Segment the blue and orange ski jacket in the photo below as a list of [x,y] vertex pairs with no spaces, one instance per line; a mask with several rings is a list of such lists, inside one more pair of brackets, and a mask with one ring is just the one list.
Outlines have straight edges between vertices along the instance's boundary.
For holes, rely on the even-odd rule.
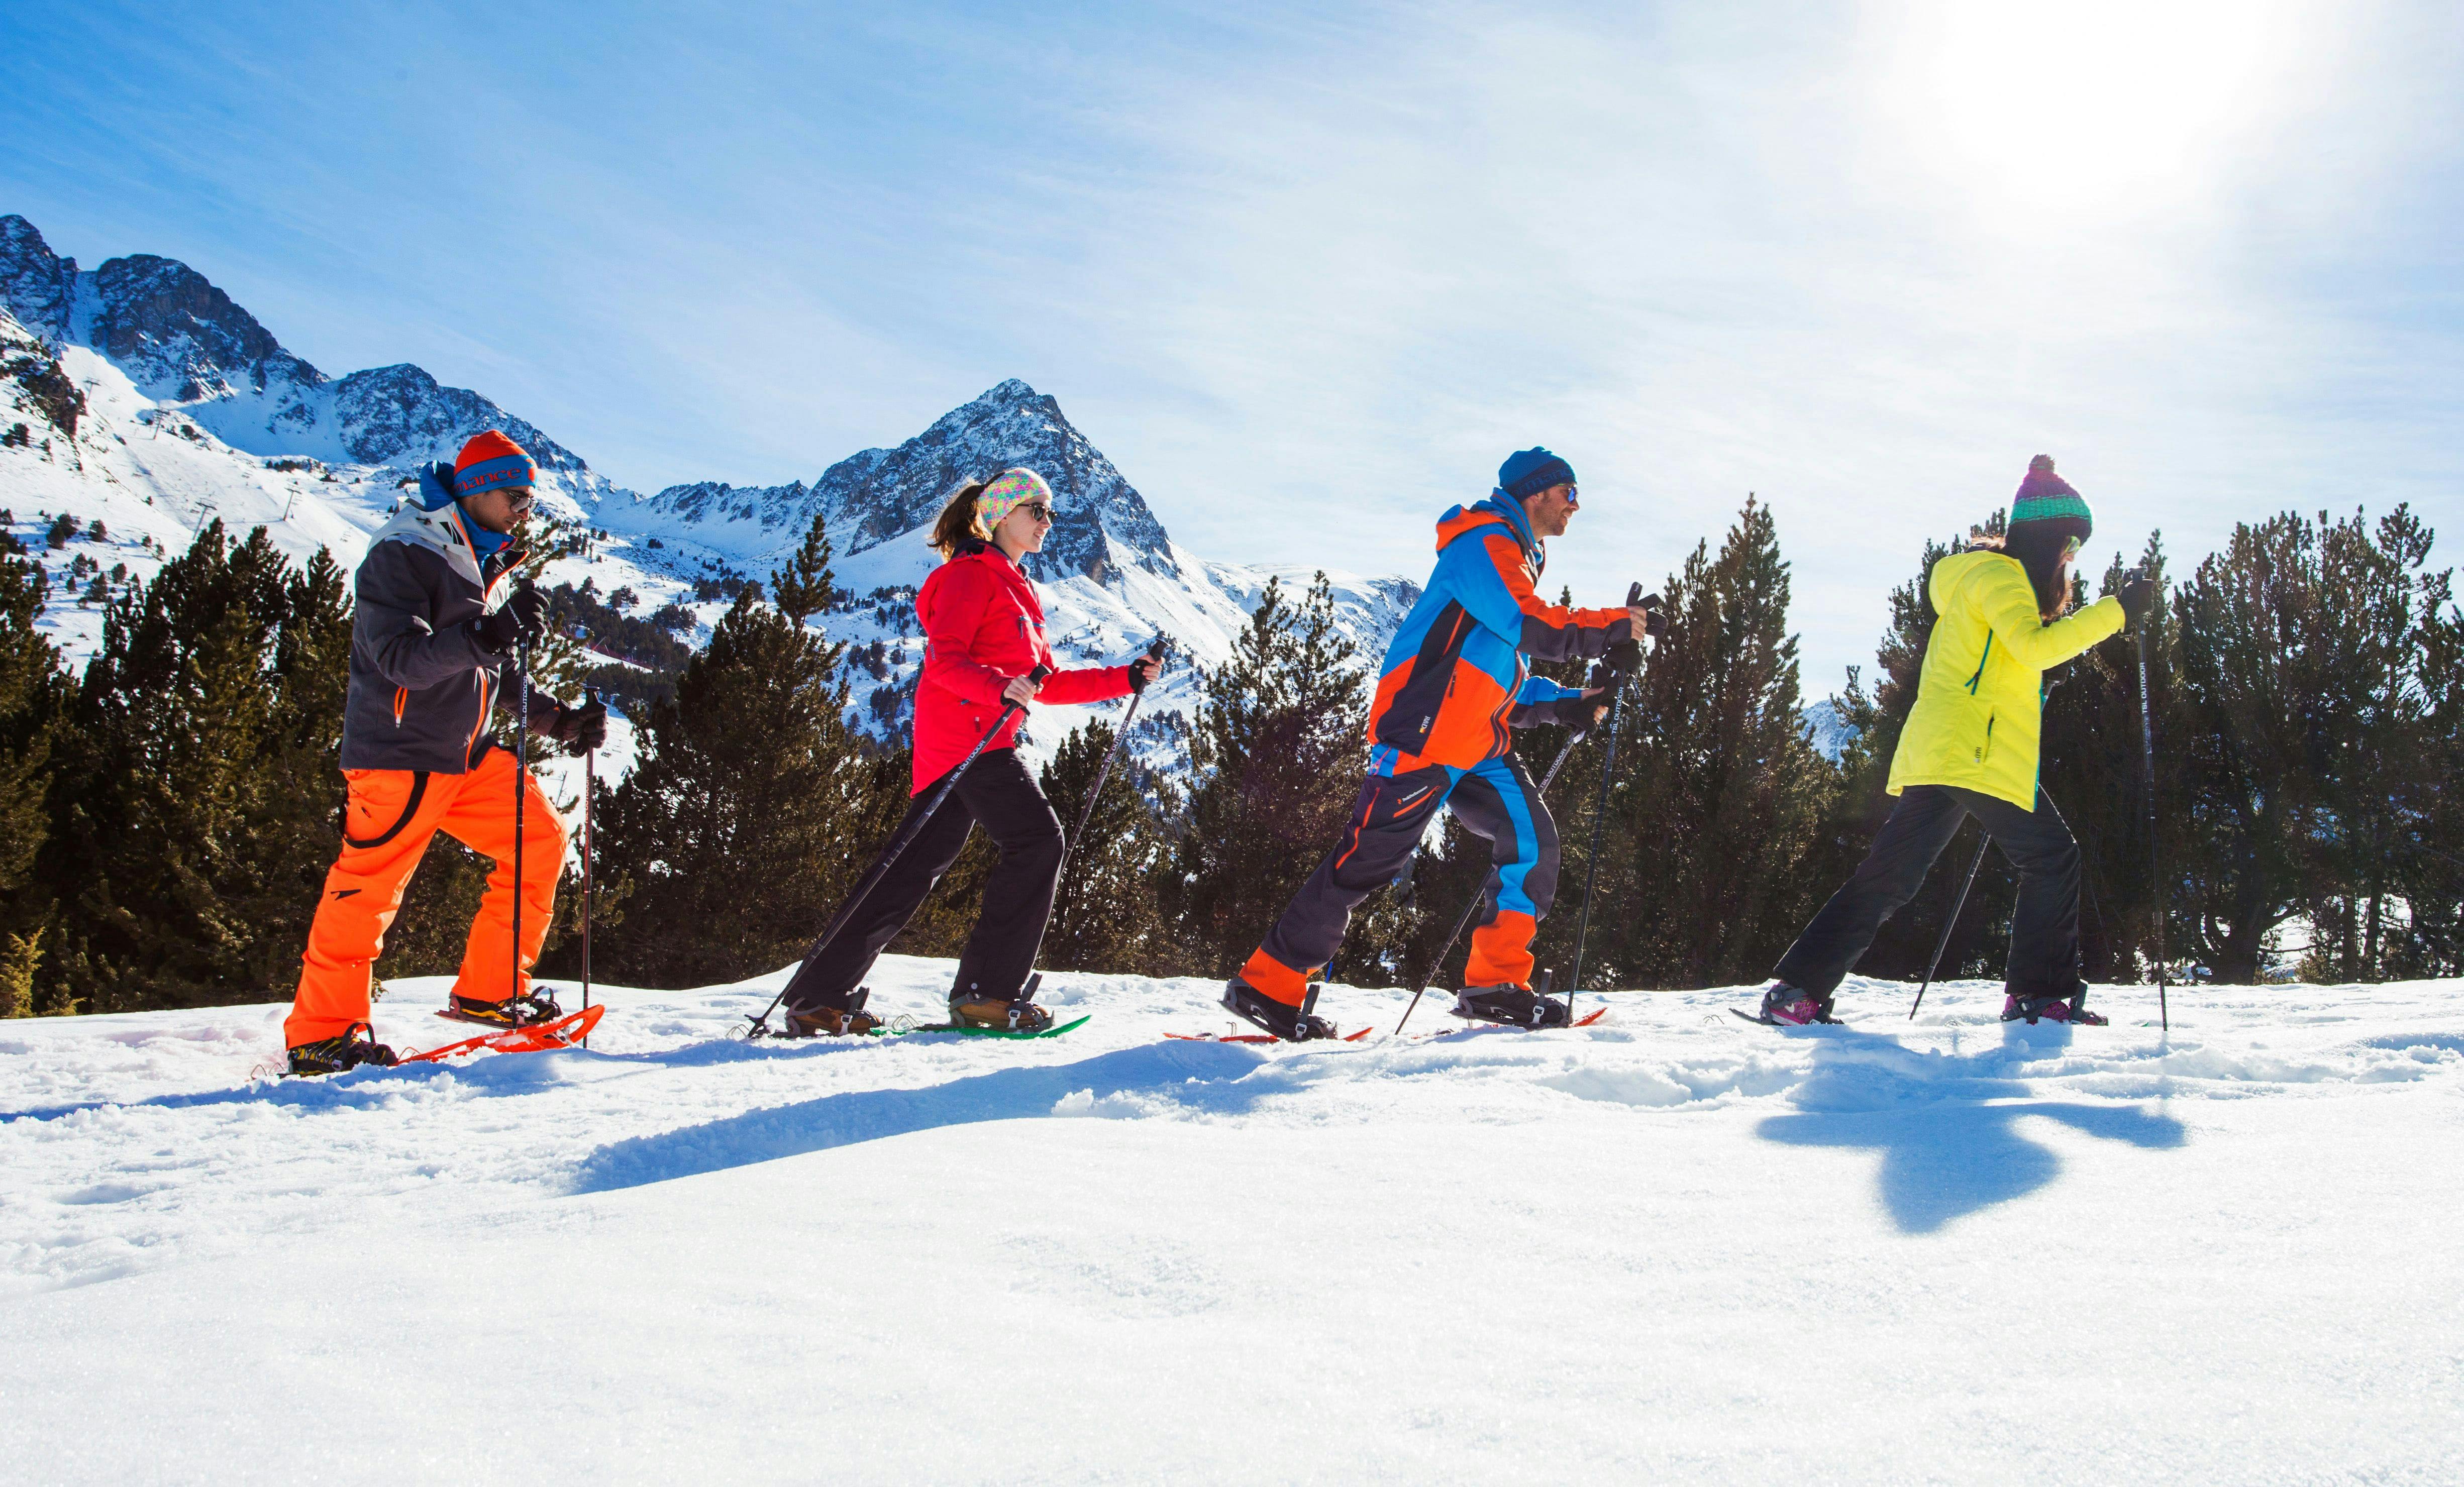
[[1511,752],[1509,727],[1532,720],[1524,715],[1533,706],[1579,694],[1578,690],[1529,674],[1529,661],[1595,658],[1630,635],[1632,620],[1624,608],[1579,609],[1548,604],[1536,593],[1547,557],[1517,502],[1495,492],[1477,505],[1451,508],[1437,523],[1438,562],[1425,591],[1389,645],[1373,702],[1368,731],[1372,745],[1395,753],[1378,760],[1383,772],[1397,774],[1433,764],[1466,769]]

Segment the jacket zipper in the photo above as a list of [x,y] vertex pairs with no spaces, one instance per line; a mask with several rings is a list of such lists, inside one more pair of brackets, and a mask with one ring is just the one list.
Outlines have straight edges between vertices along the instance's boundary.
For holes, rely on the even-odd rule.
[[1990,711],[1984,743],[1976,753],[1976,760],[1981,764],[1990,758],[1992,732],[1998,713]]
[[1976,694],[1986,662],[1990,657],[1993,640],[1993,633],[1989,629],[1988,638],[1980,658],[1978,667],[1966,686],[1972,696]]
[[394,697],[393,715],[396,728],[400,728],[403,724],[407,693],[407,689],[398,687]]
[[467,769],[471,758],[471,753],[486,724],[490,713],[489,674],[484,668],[478,671],[479,687],[479,704],[478,714],[469,737],[466,741],[465,759]]

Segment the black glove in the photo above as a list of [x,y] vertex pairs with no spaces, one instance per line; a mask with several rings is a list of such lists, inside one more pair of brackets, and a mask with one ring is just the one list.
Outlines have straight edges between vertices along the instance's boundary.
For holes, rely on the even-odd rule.
[[1551,722],[1578,732],[1587,731],[1596,725],[1599,715],[1609,706],[1606,696],[1584,696],[1576,695],[1535,705],[1533,711],[1539,722]]
[[1602,657],[1603,663],[1619,676],[1631,675],[1641,668],[1642,657],[1639,640],[1631,638],[1610,645]]
[[539,731],[546,736],[585,751],[595,750],[605,745],[607,733],[607,711],[605,703],[594,701],[579,708],[560,706],[554,717]]
[[1668,628],[1668,622],[1663,610],[1663,601],[1661,596],[1655,594],[1644,597],[1639,603],[1647,613],[1645,631],[1649,637],[1658,638],[1664,635]]
[[543,634],[548,600],[529,579],[523,579],[517,585],[503,605],[494,612],[472,622],[472,629],[482,647],[500,654],[513,648],[517,642],[534,643]]
[[1159,676],[1162,666],[1161,652],[1151,652],[1129,663],[1127,667],[1129,684],[1133,695],[1141,692],[1151,680],[1143,668],[1148,661],[1152,660],[1155,664],[1155,674]]
[[2115,593],[2125,614],[2126,628],[2136,631],[2153,604],[2156,595],[2156,586],[2153,580],[2143,573],[2134,572],[2123,581]]

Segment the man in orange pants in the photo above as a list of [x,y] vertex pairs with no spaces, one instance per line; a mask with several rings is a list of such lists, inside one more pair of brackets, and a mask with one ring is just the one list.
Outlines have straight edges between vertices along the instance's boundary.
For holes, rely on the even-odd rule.
[[[285,1034],[291,1074],[321,1074],[396,1059],[370,1036],[370,972],[426,845],[439,829],[495,861],[447,1009],[449,1015],[493,1026],[514,1027],[561,1015],[553,999],[531,993],[528,975],[549,928],[568,831],[545,795],[486,731],[494,707],[512,707],[505,667],[517,645],[540,634],[547,602],[527,580],[508,581],[526,556],[512,548],[510,533],[531,505],[537,466],[514,441],[492,429],[470,440],[454,464],[421,470],[418,492],[375,536],[355,579],[356,605],[341,764],[349,787],[341,857],[327,876]],[[532,731],[589,749],[605,741],[605,707],[567,708],[531,688],[527,711]],[[521,883],[514,883],[515,790],[524,792]],[[520,944],[514,935],[515,892],[521,893]]]

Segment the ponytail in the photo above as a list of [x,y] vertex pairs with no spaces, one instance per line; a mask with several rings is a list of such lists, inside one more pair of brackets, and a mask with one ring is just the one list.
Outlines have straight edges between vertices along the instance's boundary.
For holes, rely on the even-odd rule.
[[989,543],[992,535],[984,528],[978,510],[978,503],[990,479],[970,479],[956,491],[937,516],[927,543],[946,560],[956,556],[970,543]]

